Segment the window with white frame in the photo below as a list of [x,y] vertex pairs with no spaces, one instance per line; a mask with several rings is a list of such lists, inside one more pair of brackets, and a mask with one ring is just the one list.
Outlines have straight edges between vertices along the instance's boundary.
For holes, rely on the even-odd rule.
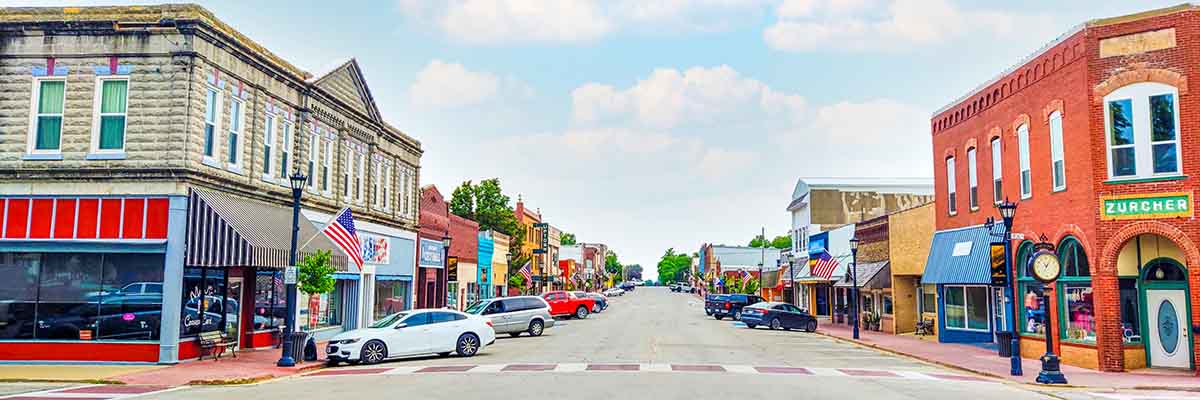
[[347,144],[344,154],[344,165],[342,171],[342,195],[347,201],[351,199],[351,194],[350,190],[351,182],[351,175],[354,168],[354,160],[352,151]]
[[372,183],[372,189],[370,197],[370,203],[372,207],[381,207],[379,195],[380,195],[380,186],[383,168],[382,162],[375,160]]
[[33,80],[30,127],[27,151],[32,154],[44,154],[59,153],[61,149],[61,139],[65,101],[65,77],[53,77],[51,78],[37,78]]
[[273,167],[275,140],[274,132],[275,130],[275,114],[268,112],[265,118],[263,148],[263,180],[274,180],[274,171]]
[[97,88],[94,101],[92,151],[99,153],[119,153],[124,151],[129,81],[128,77],[122,76],[118,77],[97,77]]
[[967,150],[968,162],[968,172],[969,194],[969,206],[971,210],[978,210],[978,188],[977,175],[976,148],[971,148]]
[[330,140],[324,140],[323,143],[324,150],[321,161],[321,190],[326,196],[330,196],[331,190],[329,186],[330,172],[331,165],[333,164],[333,158],[334,154],[333,145],[334,142]]
[[293,150],[293,140],[292,127],[291,123],[286,120],[281,123],[281,131],[282,139],[281,152],[280,173],[285,185],[292,168],[292,161],[291,154]]
[[1108,170],[1110,179],[1129,179],[1179,175],[1182,171],[1179,150],[1180,143],[1178,131],[1179,121],[1178,90],[1174,87],[1159,83],[1146,82],[1125,86],[1105,96],[1105,114]]
[[243,101],[235,97],[232,97],[230,112],[230,122],[228,144],[229,153],[227,160],[231,168],[237,169],[241,167],[240,150],[240,141],[243,128]]
[[204,123],[204,155],[205,159],[216,160],[218,148],[219,116],[221,93],[217,88],[209,86],[206,91],[206,97]]
[[989,295],[987,287],[979,286],[959,286],[945,285],[943,289],[942,297],[944,301],[945,317],[946,328],[951,329],[982,331],[990,331],[989,306]]
[[315,133],[310,133],[307,159],[307,174],[309,178],[307,181],[307,185],[310,190],[314,190],[317,186],[315,182],[317,178],[316,171],[316,167],[319,148],[319,136]]
[[1029,148],[1029,133],[1027,124],[1024,124],[1019,127],[1017,132],[1018,140],[1019,163],[1020,169],[1020,182],[1021,198],[1026,199],[1032,197],[1032,191]]
[[950,157],[946,159],[946,170],[948,194],[948,208],[949,214],[953,215],[957,213],[956,202],[956,185],[955,162],[954,157]]
[[389,196],[391,192],[389,189],[391,186],[391,174],[392,166],[389,164],[383,164],[382,170],[379,181],[381,181],[378,185],[381,191],[379,198],[382,203],[380,207],[384,210],[390,210],[390,198]]
[[356,164],[356,169],[354,172],[354,179],[355,201],[360,204],[364,202],[364,194],[365,186],[363,181],[366,177],[365,172],[365,154],[356,152],[354,155],[357,159]]
[[1003,199],[1002,180],[1002,151],[1000,138],[992,138],[991,145],[992,163],[993,191],[993,201],[997,204],[1001,203]]
[[1049,120],[1051,148],[1053,187],[1054,191],[1066,190],[1063,135],[1062,116],[1060,112],[1056,111],[1050,115]]

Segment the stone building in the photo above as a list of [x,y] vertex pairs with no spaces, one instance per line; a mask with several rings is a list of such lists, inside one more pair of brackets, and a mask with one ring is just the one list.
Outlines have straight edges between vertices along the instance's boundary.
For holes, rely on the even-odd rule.
[[[2,352],[8,358],[30,360],[71,359],[170,363],[197,357],[196,335],[201,331],[218,330],[244,348],[271,346],[283,317],[281,271],[288,263],[291,192],[287,176],[296,171],[309,177],[303,188],[302,253],[332,249],[340,278],[337,291],[320,298],[299,323],[325,332],[356,327],[368,322],[374,310],[363,298],[372,270],[359,268],[309,221],[323,221],[347,207],[357,221],[386,239],[415,237],[421,143],[384,121],[355,59],[327,73],[313,74],[293,65],[194,4],[135,7],[0,8],[0,212],[4,225],[0,237],[0,274],[15,284],[0,290],[4,321]],[[414,259],[393,264],[396,275],[411,274]]]

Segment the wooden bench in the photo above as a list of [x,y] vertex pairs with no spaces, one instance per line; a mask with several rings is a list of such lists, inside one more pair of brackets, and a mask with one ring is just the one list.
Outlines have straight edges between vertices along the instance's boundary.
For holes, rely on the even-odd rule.
[[207,331],[200,333],[197,339],[201,349],[200,354],[200,359],[202,360],[206,351],[217,360],[228,350],[232,353],[233,357],[237,358],[237,352],[235,346],[235,342],[229,340],[222,331]]

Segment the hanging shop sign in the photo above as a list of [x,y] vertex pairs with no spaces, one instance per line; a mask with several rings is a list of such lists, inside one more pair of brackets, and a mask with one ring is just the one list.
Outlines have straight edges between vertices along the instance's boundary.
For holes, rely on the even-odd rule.
[[443,268],[444,246],[441,241],[437,241],[424,239],[420,239],[419,266],[427,268]]
[[389,264],[389,243],[388,238],[379,236],[364,234],[360,233],[359,235],[362,239],[361,254],[365,263],[370,264]]
[[991,263],[991,286],[1003,287],[1007,285],[1008,279],[1008,269],[1006,260],[1005,247],[1003,243],[991,243],[990,247]]
[[1155,219],[1184,217],[1185,218],[1193,216],[1193,192],[1171,192],[1167,193],[1104,196],[1100,197],[1100,212],[1102,220],[1143,219]]

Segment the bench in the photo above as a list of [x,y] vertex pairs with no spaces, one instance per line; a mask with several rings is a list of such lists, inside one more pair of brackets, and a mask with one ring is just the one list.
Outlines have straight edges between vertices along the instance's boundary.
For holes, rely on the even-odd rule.
[[228,350],[232,353],[233,357],[237,357],[235,342],[229,340],[222,331],[207,331],[200,333],[197,339],[201,349],[200,354],[200,359],[202,360],[206,351],[217,360]]
[[924,319],[917,323],[916,330],[916,335],[930,335],[934,334],[934,320]]

